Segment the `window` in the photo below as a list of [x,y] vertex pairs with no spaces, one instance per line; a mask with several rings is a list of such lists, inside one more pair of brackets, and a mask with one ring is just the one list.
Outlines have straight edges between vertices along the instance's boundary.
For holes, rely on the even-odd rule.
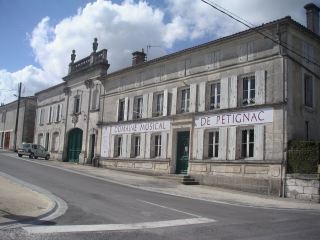
[[80,113],[80,96],[78,95],[74,97],[74,113]]
[[59,134],[58,132],[54,132],[52,136],[52,144],[51,151],[53,152],[57,152],[59,148]]
[[38,134],[38,144],[41,145],[43,144],[43,134],[41,133],[42,134]]
[[181,111],[182,113],[187,112],[189,112],[190,98],[190,89],[188,88],[189,89],[185,89],[181,90]]
[[95,86],[97,87],[93,90],[92,95],[92,99],[91,110],[98,110],[99,108],[99,94],[98,85]]
[[62,115],[62,104],[58,104],[56,110],[56,117],[55,121],[57,122],[61,121]]
[[123,121],[124,119],[124,115],[125,101],[126,100],[122,99],[120,100],[119,101],[118,117],[118,121]]
[[136,97],[134,100],[134,119],[138,119],[142,118],[143,104],[143,100],[142,96],[138,96],[140,97]]
[[242,158],[246,158],[253,157],[254,155],[254,129],[244,129],[246,130],[242,130],[241,135],[242,133],[241,140],[241,156]]
[[220,93],[221,89],[220,87],[220,83],[214,83],[210,85],[210,110],[220,108]]
[[46,133],[45,146],[45,150],[48,151],[49,143],[49,133]]
[[140,156],[140,146],[141,140],[140,136],[134,136],[134,157],[136,157]]
[[304,77],[304,102],[305,106],[309,107],[313,107],[313,84],[312,77],[309,75],[305,74]]
[[42,125],[44,124],[44,120],[45,110],[44,108],[40,110],[39,124]]
[[161,135],[155,135],[154,138],[154,156],[156,157],[160,157],[161,155]]
[[209,132],[208,151],[208,157],[211,158],[216,158],[218,157],[219,145],[219,131],[215,131],[213,132]]
[[243,89],[243,97],[242,101],[243,105],[247,105],[254,104],[255,102],[255,76],[247,76],[249,77],[245,77],[242,79]]
[[1,121],[2,123],[5,122],[6,116],[6,111],[3,111],[1,115]]
[[115,157],[119,157],[122,156],[122,137],[120,136],[116,136],[115,139]]
[[50,106],[49,109],[47,122],[48,124],[52,123],[52,106]]
[[163,108],[164,94],[162,93],[158,93],[160,94],[156,94],[155,97],[155,114],[153,115],[158,116],[162,116],[163,114]]

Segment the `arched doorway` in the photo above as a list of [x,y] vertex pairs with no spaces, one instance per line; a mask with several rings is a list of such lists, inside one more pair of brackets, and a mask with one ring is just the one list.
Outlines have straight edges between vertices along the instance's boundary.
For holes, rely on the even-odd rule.
[[67,162],[79,162],[79,155],[81,152],[82,144],[82,140],[83,132],[82,130],[78,128],[73,128],[75,129],[70,130],[68,138]]

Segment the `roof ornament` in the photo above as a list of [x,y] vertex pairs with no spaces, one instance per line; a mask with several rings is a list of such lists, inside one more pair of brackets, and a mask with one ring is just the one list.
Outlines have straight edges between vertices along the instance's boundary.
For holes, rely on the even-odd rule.
[[71,59],[71,63],[74,63],[76,57],[75,50],[72,50]]
[[93,47],[93,52],[95,53],[97,51],[98,45],[97,38],[94,38]]

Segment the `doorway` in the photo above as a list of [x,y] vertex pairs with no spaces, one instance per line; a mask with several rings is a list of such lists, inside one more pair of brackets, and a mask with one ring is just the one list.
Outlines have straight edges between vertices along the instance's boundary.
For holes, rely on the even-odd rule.
[[178,132],[177,135],[177,150],[176,155],[177,159],[176,172],[178,174],[187,174],[189,158],[189,145],[190,133],[189,131],[185,131],[183,132]]
[[90,136],[89,151],[89,157],[88,159],[89,163],[92,163],[92,160],[94,156],[95,152],[95,144],[96,138],[95,134],[91,134]]
[[9,149],[10,143],[10,132],[5,132],[4,143],[4,149]]
[[70,130],[68,140],[68,141],[67,162],[73,162],[78,163],[79,161],[79,156],[81,152],[82,146],[82,138],[83,132],[82,130],[78,128],[73,128],[75,129]]

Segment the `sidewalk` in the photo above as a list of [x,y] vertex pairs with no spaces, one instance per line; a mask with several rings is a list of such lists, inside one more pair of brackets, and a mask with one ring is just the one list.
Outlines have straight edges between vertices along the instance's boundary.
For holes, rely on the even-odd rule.
[[156,192],[195,199],[199,199],[222,204],[229,204],[240,206],[266,208],[289,209],[294,209],[318,211],[320,212],[320,204],[316,203],[294,200],[294,199],[274,197],[231,190],[208,186],[200,185],[189,186],[183,185],[177,181],[172,179],[164,179],[161,177],[145,175],[128,172],[94,167],[55,161],[50,161],[32,160],[38,163],[43,164],[93,177],[103,180],[119,184],[146,190]]
[[5,226],[9,224],[14,224],[23,222],[28,221],[32,221],[39,220],[39,217],[49,212],[54,207],[54,203],[50,199],[44,195],[30,189],[16,182],[12,179],[0,175],[0,229]]

